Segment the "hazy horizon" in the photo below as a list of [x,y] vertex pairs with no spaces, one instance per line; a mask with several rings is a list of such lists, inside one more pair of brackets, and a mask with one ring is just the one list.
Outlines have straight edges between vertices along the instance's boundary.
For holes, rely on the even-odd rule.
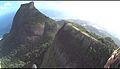
[[[118,30],[120,29],[119,24],[120,26],[120,1],[35,1],[34,3],[36,8],[42,12],[43,13],[52,18],[65,19],[79,19],[87,21],[91,23],[96,24],[99,26],[104,28],[104,30],[106,30],[112,34],[116,37],[118,37],[120,40],[120,32]],[[16,12],[19,8],[21,4],[27,3],[31,1],[1,1],[0,4],[0,18],[4,15],[12,12]],[[1,26],[2,24],[2,23],[0,24]]]

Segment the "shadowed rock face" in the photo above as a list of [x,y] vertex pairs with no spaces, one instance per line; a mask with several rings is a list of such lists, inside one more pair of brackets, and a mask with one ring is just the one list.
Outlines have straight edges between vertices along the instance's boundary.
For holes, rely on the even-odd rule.
[[[31,68],[34,63],[38,66],[37,67],[60,67],[69,68],[67,67],[74,68],[87,68],[85,67],[92,68],[103,67],[107,60],[110,56],[108,48],[104,47],[106,46],[104,45],[94,38],[85,33],[81,31],[77,28],[68,23],[65,23],[59,31],[57,32],[57,26],[54,20],[51,19],[40,12],[34,7],[34,3],[32,2],[29,3],[21,5],[14,18],[12,26],[10,33],[4,35],[4,37],[0,42],[1,46],[0,47],[0,56],[12,55],[13,59],[14,57],[18,57],[21,60],[27,63],[24,67],[25,68]],[[55,39],[54,37],[55,33],[56,34]],[[52,38],[53,39],[55,40],[52,42]],[[50,42],[49,41],[53,43],[52,44],[52,46]]]
[[[24,4],[23,3],[17,12],[14,18],[11,31],[9,32],[12,34],[17,35],[16,39],[18,37],[19,39],[18,35],[19,36],[22,38],[20,39],[25,39],[25,37],[28,36],[26,39],[26,40],[30,41],[28,40],[33,40],[33,41],[37,39],[38,38],[40,38],[43,34],[44,33],[45,21],[49,20],[48,19],[48,17],[47,17],[40,12],[34,7],[34,3],[33,2],[29,2],[31,3]],[[21,40],[21,42],[24,42],[24,40]],[[20,36],[22,35],[24,35],[24,36]]]
[[[6,34],[8,35],[4,37],[2,41],[1,46],[0,54],[1,56],[5,56],[10,54],[13,53],[16,57],[20,57],[20,59],[24,60],[22,61],[27,61],[27,58],[28,60],[31,56],[31,59],[36,56],[35,51],[37,51],[37,55],[41,55],[39,54],[42,49],[43,51],[43,47],[39,47],[42,45],[44,39],[44,42],[51,41],[49,40],[53,39],[55,34],[57,30],[57,26],[55,22],[55,21],[48,17],[43,14],[37,10],[34,6],[34,2],[29,2],[31,3],[23,4],[22,4],[20,8],[18,10],[13,20],[12,27],[10,31],[10,33]],[[47,38],[52,38],[50,39],[45,39]],[[31,55],[26,54],[28,53],[31,54]]]
[[70,67],[74,67],[72,68],[76,67],[85,68],[83,67],[87,68],[86,67],[90,68],[99,67],[103,67],[110,55],[108,54],[108,50],[105,51],[104,45],[103,45],[95,39],[94,39],[88,35],[85,34],[80,31],[79,31],[71,25],[67,23],[58,31],[58,32],[55,37],[54,41],[52,45],[48,50],[45,55],[43,62],[41,66],[41,68],[44,67],[66,67],[64,68]]

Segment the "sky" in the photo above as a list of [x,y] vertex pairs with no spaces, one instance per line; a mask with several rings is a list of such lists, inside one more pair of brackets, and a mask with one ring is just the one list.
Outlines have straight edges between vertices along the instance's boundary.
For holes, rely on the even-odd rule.
[[[120,40],[120,30],[119,32],[120,28],[120,1],[35,1],[34,3],[36,8],[38,9],[43,13],[47,15],[52,18],[69,18],[67,19],[71,18],[85,20],[97,25],[103,27],[102,29],[106,30],[113,34],[114,34],[114,36],[119,38]],[[0,17],[4,16],[3,15],[8,13],[15,12],[19,9],[20,5],[26,3],[31,2],[29,1],[0,1]]]

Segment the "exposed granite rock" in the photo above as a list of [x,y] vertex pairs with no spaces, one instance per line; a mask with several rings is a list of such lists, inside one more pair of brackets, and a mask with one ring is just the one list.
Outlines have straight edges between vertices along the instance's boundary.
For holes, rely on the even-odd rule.
[[[109,49],[103,44],[94,38],[87,34],[81,31],[77,28],[73,26],[69,23],[65,23],[63,26],[61,23],[60,30],[57,32],[57,27],[56,22],[52,19],[51,19],[40,12],[34,7],[34,2],[29,2],[31,3],[23,4],[21,5],[14,18],[12,27],[10,31],[10,33],[4,35],[4,37],[0,42],[0,56],[4,56],[9,55],[14,58],[14,57],[18,57],[21,60],[27,63],[26,64],[23,68],[31,68],[33,64],[36,64],[38,68],[46,68],[50,67],[55,68],[53,67],[68,68],[102,68],[111,54],[109,53]],[[52,44],[48,45],[50,41]],[[53,42],[52,42],[53,38],[54,40]],[[50,47],[45,47],[48,46]],[[54,38],[55,35],[55,39]]]
[[52,45],[45,54],[45,56],[43,62],[41,66],[41,68],[51,67],[70,68],[97,68],[102,67],[100,68],[104,67],[104,65],[109,57],[110,57],[110,54],[108,54],[108,50],[106,49],[104,45],[97,40],[95,38],[91,37],[83,32],[78,30],[78,29],[71,25],[72,24],[66,23],[58,32],[55,37],[54,41]]
[[[31,3],[22,4],[15,15],[13,21],[12,27],[10,31],[5,38],[3,38],[1,45],[0,56],[3,57],[1,56],[11,55],[11,54],[15,56],[13,57],[17,57],[26,62],[28,62],[34,58],[36,58],[41,55],[40,52],[46,48],[42,47],[42,44],[46,42],[52,41],[52,39],[53,39],[55,35],[57,30],[57,26],[54,20],[41,13],[40,11],[35,8],[34,3],[35,2],[29,2]],[[50,39],[45,39],[47,38],[52,38]]]

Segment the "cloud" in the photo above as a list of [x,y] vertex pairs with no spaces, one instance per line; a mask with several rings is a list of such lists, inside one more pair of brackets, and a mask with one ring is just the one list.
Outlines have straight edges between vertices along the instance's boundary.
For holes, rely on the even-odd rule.
[[8,2],[3,4],[5,5],[3,6],[10,6],[12,4]]
[[1,7],[0,5],[0,10],[4,10],[8,8],[8,7],[12,5],[11,3],[7,2],[8,3],[4,3]]
[[[1,38],[0,38],[1,41],[3,39]],[[1,69],[1,65],[0,67]]]
[[0,6],[0,10],[4,10],[5,8],[2,6]]

